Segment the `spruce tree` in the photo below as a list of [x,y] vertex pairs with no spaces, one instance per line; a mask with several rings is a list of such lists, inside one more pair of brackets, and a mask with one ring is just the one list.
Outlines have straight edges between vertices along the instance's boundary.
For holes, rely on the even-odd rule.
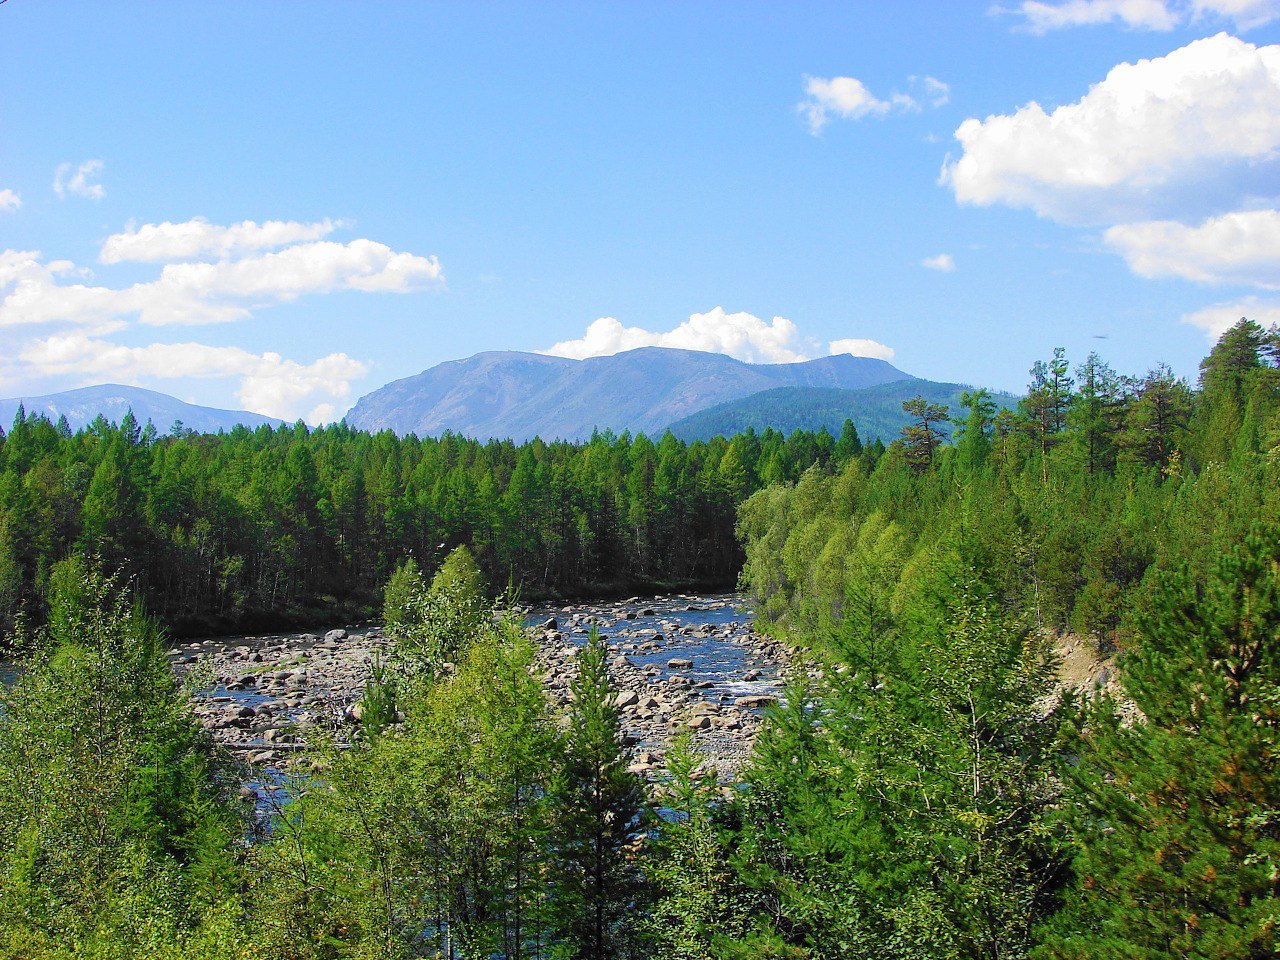
[[635,917],[643,899],[643,876],[633,848],[645,807],[644,787],[639,778],[628,770],[630,752],[623,745],[620,718],[608,673],[607,644],[595,631],[578,657],[578,672],[571,684],[572,695],[563,765],[553,790],[557,816],[554,841],[555,859],[555,910],[562,949],[568,957],[595,960],[629,955],[636,947]]

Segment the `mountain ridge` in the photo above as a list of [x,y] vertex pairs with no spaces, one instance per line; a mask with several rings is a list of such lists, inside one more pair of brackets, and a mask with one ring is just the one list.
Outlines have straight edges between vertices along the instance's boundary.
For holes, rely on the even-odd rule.
[[7,430],[14,420],[20,404],[28,415],[44,415],[54,422],[65,415],[72,430],[78,430],[90,424],[99,415],[118,424],[130,409],[141,426],[151,421],[159,431],[167,431],[175,421],[181,420],[185,428],[204,433],[214,433],[241,425],[253,428],[261,425],[280,426],[283,420],[258,413],[209,407],[188,403],[166,394],[144,388],[109,383],[83,387],[51,394],[0,399],[0,426]]
[[[750,428],[760,432],[769,426],[786,434],[798,429],[815,431],[825,427],[831,434],[838,434],[847,418],[853,422],[861,439],[866,443],[878,437],[886,443],[891,442],[910,419],[901,409],[902,401],[918,394],[928,401],[949,406],[953,415],[958,415],[961,393],[974,388],[967,384],[914,380],[899,383],[895,382],[854,390],[818,387],[779,387],[708,408],[672,423],[667,427],[677,438],[685,441],[704,440],[720,435],[731,436]],[[997,406],[1014,406],[1017,400],[1013,395],[997,392],[990,395]],[[954,430],[956,423],[941,425],[948,432]]]
[[481,439],[586,439],[596,429],[657,433],[673,422],[714,405],[779,386],[822,386],[851,389],[917,379],[882,360],[841,355],[788,364],[749,364],[723,354],[658,347],[645,347],[612,355],[579,360],[513,351],[493,351],[438,364],[413,376],[397,380],[360,398],[345,417],[350,427],[427,435],[450,431]]

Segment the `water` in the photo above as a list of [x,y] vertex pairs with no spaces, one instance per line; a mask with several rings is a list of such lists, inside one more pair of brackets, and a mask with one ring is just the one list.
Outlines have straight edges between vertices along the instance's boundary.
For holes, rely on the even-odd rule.
[[[723,594],[703,597],[680,596],[645,599],[634,598],[624,603],[590,603],[538,608],[525,620],[528,625],[539,626],[555,616],[560,632],[580,646],[586,643],[593,626],[640,668],[654,667],[663,680],[677,674],[688,678],[709,700],[759,695],[777,696],[781,684],[777,669],[739,639],[750,632],[752,615],[738,594]],[[690,660],[690,667],[668,667],[670,660]],[[755,671],[761,675],[755,680],[742,679]],[[707,626],[715,632],[703,632]]]

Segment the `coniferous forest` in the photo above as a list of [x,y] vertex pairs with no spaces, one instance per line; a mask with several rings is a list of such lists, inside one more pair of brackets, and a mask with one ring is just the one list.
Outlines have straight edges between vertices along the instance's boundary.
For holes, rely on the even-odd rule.
[[[601,435],[584,444],[512,444],[360,434],[341,426],[200,436],[102,424],[78,433],[21,416],[0,445],[0,616],[22,668],[0,705],[0,956],[18,958],[838,958],[1271,958],[1280,949],[1280,335],[1244,319],[1222,336],[1191,385],[1161,367],[1131,378],[1092,355],[1074,364],[1060,351],[1035,366],[1018,409],[1000,409],[979,389],[952,410],[919,397],[903,406],[913,422],[888,446],[845,434],[764,432],[701,443]],[[595,635],[578,655],[568,708],[553,706],[536,667],[537,639],[496,596],[561,596],[689,583],[724,584],[739,576],[760,624],[792,649],[792,677],[736,783],[720,783],[680,737],[655,784],[629,771],[607,641]],[[344,605],[376,607],[394,646],[365,690],[355,743],[320,745],[264,818],[238,799],[243,774],[203,732],[165,654],[173,631],[295,619]],[[1116,658],[1116,682],[1078,691],[1059,679],[1062,651],[1081,645]]]
[[457,545],[467,545],[491,582],[530,597],[628,591],[663,584],[733,585],[742,555],[734,534],[735,506],[768,483],[795,481],[810,465],[830,469],[863,451],[852,425],[837,439],[825,431],[751,434],[706,443],[599,434],[587,443],[480,443],[453,435],[424,439],[358,433],[343,426],[237,429],[228,434],[194,435],[175,424],[162,436],[127,417],[119,427],[103,421],[79,433],[22,412],[0,443],[0,623],[11,625],[20,610],[43,611],[53,565],[74,551],[96,556],[131,579],[150,611],[180,631],[276,624],[342,605],[375,605],[388,576],[408,557],[432,569]]

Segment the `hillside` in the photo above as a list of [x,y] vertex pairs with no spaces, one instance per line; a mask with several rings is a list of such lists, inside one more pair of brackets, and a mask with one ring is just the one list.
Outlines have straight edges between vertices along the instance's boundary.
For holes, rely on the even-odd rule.
[[[902,402],[919,394],[931,402],[945,404],[957,415],[960,411],[960,396],[969,386],[913,379],[887,383],[855,390],[814,387],[787,387],[775,388],[714,406],[672,423],[669,428],[678,438],[686,441],[733,435],[750,428],[759,432],[771,427],[787,434],[797,429],[816,431],[823,427],[837,435],[846,419],[852,420],[864,441],[879,437],[887,443],[894,439],[908,419],[902,410]],[[1017,401],[1012,395],[997,393],[993,398],[998,405],[1012,407]]]
[[361,398],[345,418],[352,427],[374,431],[389,429],[399,434],[435,435],[447,430],[477,438],[546,439],[585,439],[596,429],[658,433],[674,422],[718,404],[783,386],[855,389],[914,379],[882,360],[841,355],[792,364],[748,364],[720,354],[651,347],[608,356],[577,360],[518,352],[492,352],[437,365],[418,375],[393,382]]
[[55,423],[64,415],[73,431],[89,424],[100,415],[117,425],[131,409],[139,425],[151,421],[160,432],[167,432],[177,420],[187,428],[202,433],[215,433],[242,424],[251,428],[264,424],[275,426],[282,424],[281,420],[261,414],[244,411],[227,410],[190,404],[168,395],[142,388],[113,384],[104,384],[41,396],[0,399],[0,426],[7,430],[21,404],[28,415],[43,414]]

